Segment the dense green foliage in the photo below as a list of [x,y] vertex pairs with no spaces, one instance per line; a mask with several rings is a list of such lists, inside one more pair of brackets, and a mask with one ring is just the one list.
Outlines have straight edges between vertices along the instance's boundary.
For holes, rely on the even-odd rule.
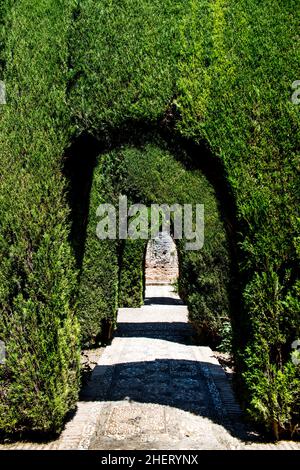
[[143,305],[144,292],[145,288],[144,270],[145,252],[146,247],[144,240],[129,240],[131,239],[125,241],[123,246],[120,246],[120,254],[119,258],[120,262],[119,283],[119,292],[118,303],[119,307],[123,307],[138,308]]
[[105,335],[104,331],[107,327],[107,323],[114,324],[115,322],[118,303],[118,278],[119,274],[118,263],[118,242],[115,240],[99,240],[96,233],[97,223],[99,219],[97,215],[97,209],[100,204],[109,202],[113,204],[118,204],[118,186],[114,187],[111,182],[110,174],[113,169],[113,165],[106,165],[106,162],[101,159],[94,172],[93,182],[91,190],[89,214],[85,247],[80,283],[78,310],[78,314],[81,326],[82,342],[88,345],[92,345],[96,343],[102,335]]
[[120,2],[108,0],[85,0],[80,2],[80,9],[74,27],[74,34],[70,43],[72,69],[75,85],[72,90],[70,102],[73,114],[76,118],[79,131],[88,130],[102,137],[104,132],[121,125],[130,120],[154,121],[162,116],[171,104],[175,88],[180,50],[180,38],[178,23],[186,7],[186,0],[124,0]]
[[[299,107],[291,102],[291,84],[299,78],[299,34],[300,12],[297,0],[92,0],[22,0],[15,2],[3,0],[0,11],[0,72],[6,62],[4,77],[7,85],[9,104],[0,109],[0,272],[1,336],[8,342],[7,364],[1,367],[1,429],[59,429],[63,415],[74,401],[77,379],[77,323],[74,317],[73,299],[76,282],[72,256],[67,239],[69,232],[65,197],[66,187],[61,174],[62,156],[72,134],[87,131],[109,143],[126,127],[128,136],[135,132],[136,122],[151,123],[172,129],[195,142],[206,142],[214,156],[222,160],[236,206],[240,279],[243,302],[240,315],[233,323],[240,377],[244,384],[243,400],[254,418],[279,435],[281,431],[294,431],[299,423],[300,397],[300,369],[291,362],[291,343],[300,336],[299,231],[299,157],[300,123]],[[80,311],[82,319],[92,307],[91,317],[112,318],[112,308],[116,309],[118,276],[116,263],[118,253],[92,240],[97,183],[102,177],[99,163],[93,184],[87,242],[81,280]],[[217,298],[223,298],[225,286],[218,279],[219,258],[224,258],[223,248],[214,254],[212,247],[224,245],[208,237],[204,251],[187,260],[190,276],[181,277],[181,291],[189,303],[191,318],[195,319],[204,313],[213,332],[215,316],[211,316]],[[137,151],[126,150],[126,179],[134,197],[171,201],[172,193],[165,193],[159,183],[156,159],[148,148],[149,165]],[[103,160],[103,173],[114,198],[118,193],[119,176],[111,174],[119,165],[117,152]],[[128,285],[127,265],[132,258],[130,247],[125,245],[123,274],[119,275],[121,284]],[[95,272],[89,263],[96,256],[102,271],[110,261],[112,273]],[[99,323],[89,329],[82,321],[84,335],[101,334]],[[106,311],[105,290],[111,288],[113,302]],[[185,185],[178,189],[174,197],[184,197]],[[141,273],[136,263],[134,278],[140,283]],[[145,186],[144,171],[146,166],[149,186]],[[3,28],[3,17],[9,20],[9,27]]]
[[4,60],[5,52],[5,45],[7,33],[7,22],[8,14],[10,10],[11,6],[11,0],[3,0],[0,4],[0,80],[2,80],[2,76],[5,64],[5,58]]
[[69,139],[69,113],[65,104],[67,80],[67,38],[71,20],[72,2],[50,1],[36,2],[22,0],[15,3],[10,14],[5,53],[6,68],[4,77],[7,89],[8,104],[0,108],[0,165],[1,169],[0,190],[0,338],[6,344],[6,363],[0,366],[0,429],[8,432],[28,430],[58,432],[61,428],[67,411],[75,404],[78,390],[78,327],[74,309],[74,296],[76,285],[74,263],[68,240],[69,225],[67,221],[68,213],[64,192],[65,185],[61,175],[61,158]]

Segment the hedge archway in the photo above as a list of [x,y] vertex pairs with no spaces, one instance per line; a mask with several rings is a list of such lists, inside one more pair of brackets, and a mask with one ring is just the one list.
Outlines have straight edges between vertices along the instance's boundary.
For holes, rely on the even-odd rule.
[[222,339],[222,324],[231,317],[229,288],[232,281],[230,269],[230,258],[228,242],[217,199],[213,188],[201,171],[187,168],[188,154],[182,153],[186,160],[185,164],[174,157],[162,139],[154,138],[153,142],[149,142],[140,147],[125,145],[99,156],[95,169],[91,191],[86,243],[82,269],[80,290],[79,309],[84,343],[91,343],[101,336],[101,326],[104,321],[115,322],[117,306],[139,307],[142,303],[143,293],[144,261],[146,240],[99,240],[96,234],[96,229],[99,218],[96,214],[99,203],[109,203],[118,207],[120,194],[126,195],[129,203],[142,203],[148,207],[152,204],[204,204],[205,224],[205,240],[203,248],[197,251],[189,251],[185,249],[186,240],[177,240],[180,269],[179,288],[180,294],[188,306],[190,318],[196,327],[203,340],[216,344]]

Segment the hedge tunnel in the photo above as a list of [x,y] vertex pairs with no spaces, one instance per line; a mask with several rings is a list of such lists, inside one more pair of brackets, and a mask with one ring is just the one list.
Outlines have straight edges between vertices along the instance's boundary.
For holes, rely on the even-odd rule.
[[[292,343],[300,336],[299,231],[299,164],[300,112],[290,98],[300,69],[299,34],[300,11],[297,0],[73,0],[2,0],[0,7],[0,80],[6,83],[7,104],[0,106],[0,340],[6,344],[6,362],[0,365],[0,431],[5,434],[29,431],[60,432],[69,411],[75,408],[80,384],[80,343],[92,343],[115,319],[117,305],[125,305],[141,301],[140,287],[142,248],[138,243],[101,243],[94,237],[95,209],[100,199],[114,201],[121,190],[131,201],[162,202],[190,199],[206,203],[206,241],[203,251],[186,253],[178,246],[181,270],[180,292],[189,306],[191,318],[201,334],[207,332],[207,341],[218,341],[221,319],[231,316],[238,381],[238,394],[249,416],[277,437],[299,434],[300,369],[293,359]],[[143,127],[143,142],[135,137]]]
[[84,342],[89,342],[101,335],[101,326],[107,321],[115,322],[117,306],[128,307],[140,307],[143,298],[144,259],[147,240],[99,240],[96,234],[97,220],[97,207],[102,203],[110,203],[117,207],[119,203],[119,195],[126,195],[130,204],[140,203],[148,207],[152,204],[204,204],[205,242],[202,250],[188,252],[185,248],[185,239],[177,241],[180,264],[179,290],[183,300],[187,303],[190,315],[203,340],[216,344],[222,336],[222,325],[230,320],[231,313],[229,287],[235,285],[231,274],[230,255],[226,232],[221,219],[219,204],[212,186],[200,170],[188,169],[189,159],[187,152],[181,151],[174,157],[163,140],[156,137],[156,141],[147,143],[144,136],[140,141],[145,143],[138,147],[124,145],[98,157],[91,188],[89,214],[80,284],[79,305],[79,315]]

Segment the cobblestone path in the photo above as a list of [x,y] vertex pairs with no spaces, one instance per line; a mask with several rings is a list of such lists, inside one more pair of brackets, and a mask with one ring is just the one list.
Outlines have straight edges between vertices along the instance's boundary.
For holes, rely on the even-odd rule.
[[241,411],[234,397],[228,377],[215,358],[210,348],[196,346],[193,341],[193,329],[187,319],[187,309],[173,292],[169,286],[147,286],[145,306],[139,309],[121,309],[119,313],[117,334],[112,344],[96,369],[94,374],[106,380],[106,386],[101,397],[104,402],[100,420],[90,445],[90,449],[238,449],[257,444],[257,436],[243,424]]

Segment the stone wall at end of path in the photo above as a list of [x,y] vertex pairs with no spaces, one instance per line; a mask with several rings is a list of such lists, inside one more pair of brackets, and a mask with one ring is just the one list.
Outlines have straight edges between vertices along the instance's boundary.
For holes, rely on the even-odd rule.
[[161,232],[157,237],[149,241],[148,244],[146,254],[146,263],[145,268],[146,284],[172,284],[178,277],[178,258],[176,246],[173,240],[169,234],[165,232]]

